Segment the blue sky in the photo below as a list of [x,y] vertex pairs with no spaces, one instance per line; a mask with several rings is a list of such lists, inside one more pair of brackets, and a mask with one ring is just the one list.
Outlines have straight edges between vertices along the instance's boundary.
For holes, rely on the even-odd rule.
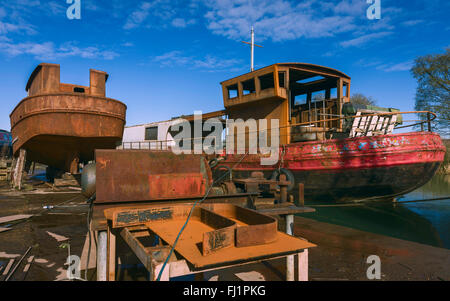
[[223,108],[219,82],[249,71],[250,55],[249,47],[240,42],[250,40],[250,26],[255,25],[256,44],[262,44],[265,48],[256,48],[255,68],[278,62],[304,62],[324,65],[343,71],[352,77],[352,93],[362,93],[375,99],[379,105],[407,110],[413,110],[416,84],[409,71],[413,61],[417,56],[442,52],[449,46],[450,22],[448,17],[450,2],[446,0],[381,0],[381,20],[370,20],[366,18],[367,0],[307,0],[303,1],[273,0],[246,1],[202,0],[168,1],[81,0],[81,20],[69,20],[65,13],[70,4],[64,0],[0,0],[0,128],[10,130],[9,114],[20,100],[26,96],[25,87],[28,78],[38,63],[47,62],[61,64],[61,82],[89,85],[89,67],[110,73],[107,85],[107,96],[117,99],[127,104],[127,125],[163,120],[183,114],[192,114],[194,110],[211,111]]

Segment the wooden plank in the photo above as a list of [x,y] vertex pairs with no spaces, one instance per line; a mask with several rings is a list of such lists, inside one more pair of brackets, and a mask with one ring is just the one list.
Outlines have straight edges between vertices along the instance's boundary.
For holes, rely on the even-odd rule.
[[305,249],[303,252],[299,253],[298,254],[298,281],[308,281],[308,249]]
[[5,232],[11,230],[12,230],[12,228],[8,228],[0,227],[0,234],[1,232]]
[[293,206],[286,207],[282,207],[266,208],[257,210],[258,212],[269,215],[293,214],[306,213],[313,212],[317,211],[313,208],[307,207],[299,207],[292,205]]
[[382,116],[379,116],[378,119],[377,124],[374,131],[373,130],[373,135],[376,136],[376,135],[380,135],[384,134],[383,126],[386,118]]
[[120,231],[120,235],[128,245],[147,270],[151,273],[152,271],[152,264],[151,259],[149,255],[146,251],[146,249],[139,240],[135,238],[128,228],[124,228]]
[[14,215],[10,216],[0,217],[0,224],[7,223],[14,221],[25,219],[27,219],[33,216],[34,215],[25,215],[21,214],[23,215]]
[[[97,240],[95,232],[91,230],[90,232],[86,234],[85,242],[83,248],[81,257],[80,262],[80,270],[91,269],[95,268],[96,266],[96,249],[95,240]],[[91,235],[91,245],[89,257],[89,262],[87,262],[87,256],[89,248],[89,234]]]
[[112,229],[111,227],[108,227],[108,238],[107,242],[108,246],[107,261],[107,280],[110,281],[115,281],[116,271],[116,235],[115,233],[116,229]]
[[364,134],[368,131],[366,130],[368,123],[368,117],[364,116],[365,117],[361,117],[360,126],[359,124],[359,129],[361,129],[361,130],[356,136],[358,137],[363,136],[363,132]]
[[[358,117],[354,118],[351,131],[349,137],[352,138],[356,137],[357,132],[356,131],[359,127],[360,122],[361,118],[362,117]],[[356,114],[356,116],[361,116],[361,112],[358,111]]]
[[391,119],[390,120],[389,125],[387,130],[387,134],[391,134],[393,132],[395,125],[395,124],[397,120],[397,115],[392,115]]
[[373,132],[377,126],[378,122],[378,116],[372,116],[371,119],[366,136],[373,136]]
[[58,234],[47,231],[45,232],[52,237],[59,242],[65,241],[70,239],[69,238]]
[[16,259],[10,259],[2,275],[5,276],[8,274],[15,260]]
[[169,269],[169,273],[170,277],[176,277],[190,274],[192,273],[186,261],[187,260],[180,260],[171,263]]
[[389,116],[385,118],[382,129],[383,133],[383,134],[387,134],[388,132],[388,127],[390,123],[391,116]]

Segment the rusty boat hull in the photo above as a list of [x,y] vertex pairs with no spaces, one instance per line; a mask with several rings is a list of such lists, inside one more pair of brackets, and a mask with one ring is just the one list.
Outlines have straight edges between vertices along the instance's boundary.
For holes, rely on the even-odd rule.
[[370,137],[361,137],[320,141],[292,143],[280,150],[280,162],[273,166],[261,166],[259,155],[248,155],[238,164],[243,155],[227,155],[225,160],[219,164],[233,167],[234,177],[247,177],[254,171],[262,171],[267,178],[273,177],[274,171],[281,167],[289,172],[295,183],[292,191],[296,196],[298,183],[303,183],[305,191],[305,201],[356,201],[390,199],[414,190],[425,184],[433,177],[443,161],[446,150],[439,135],[430,132],[383,135]]
[[77,173],[78,163],[87,162],[94,159],[94,150],[115,148],[117,143],[121,141],[125,122],[126,105],[119,101],[105,97],[105,85],[107,74],[100,71],[91,70],[91,87],[85,87],[59,83],[59,65],[47,64],[40,64],[33,73],[27,85],[28,97],[24,98],[15,108],[10,115],[14,155],[18,157],[20,149],[25,149],[27,153],[27,161],[38,162],[65,171]]

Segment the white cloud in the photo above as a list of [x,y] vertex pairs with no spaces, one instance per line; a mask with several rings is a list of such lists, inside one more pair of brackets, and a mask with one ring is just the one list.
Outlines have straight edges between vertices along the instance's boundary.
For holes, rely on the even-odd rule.
[[37,59],[47,60],[50,59],[56,59],[68,57],[78,57],[90,59],[100,59],[111,60],[118,56],[118,53],[108,50],[102,50],[95,47],[87,47],[83,48],[76,46],[71,43],[66,43],[58,47],[55,46],[53,42],[47,42],[41,43],[29,42],[13,44],[12,41],[8,40],[0,42],[0,51],[10,56],[31,55]]
[[383,38],[392,34],[394,33],[392,32],[376,32],[378,33],[373,33],[364,35],[350,40],[341,42],[340,45],[345,48],[348,47],[353,46],[358,47],[368,43],[368,42],[379,39]]
[[284,0],[239,1],[233,2],[218,0],[204,2],[209,11],[205,14],[207,26],[213,33],[233,39],[248,38],[250,28],[253,24],[259,40],[270,39],[274,41],[294,40],[300,38],[314,38],[329,37],[356,29],[356,23],[357,17],[353,16],[358,11],[362,12],[360,17],[364,16],[361,5],[352,6],[356,1],[343,1],[337,5],[332,2],[323,2],[316,0],[311,0],[301,3]]
[[191,19],[186,21],[185,19],[181,18],[176,18],[172,20],[171,24],[173,27],[180,28],[184,28],[188,26],[196,23],[196,21],[195,19]]
[[64,6],[60,3],[64,3],[66,2],[61,2],[51,1],[47,3],[49,10],[53,15],[56,15],[65,16],[65,13],[67,9],[68,8]]
[[0,7],[0,19],[1,19],[6,16],[6,12],[4,8]]
[[368,5],[365,0],[344,0],[336,4],[332,2],[331,6],[333,10],[336,14],[342,14],[357,15],[358,17],[365,16]]
[[424,20],[418,19],[414,20],[410,20],[403,22],[402,21],[402,25],[407,26],[407,27],[414,26],[420,24],[424,22]]
[[153,61],[159,63],[163,67],[169,67],[182,66],[189,67],[193,69],[198,69],[207,71],[212,72],[221,71],[225,69],[234,70],[242,68],[242,64],[240,60],[234,59],[224,59],[216,57],[211,55],[207,55],[202,58],[195,58],[197,57],[183,55],[182,51],[171,51],[155,57],[154,56]]
[[156,1],[142,3],[130,13],[123,28],[129,30],[141,27],[150,28],[166,28],[170,26],[177,28],[183,28],[196,23],[196,19],[191,16],[198,13],[198,10],[194,10],[191,8],[196,7],[195,2],[196,0],[190,0],[194,2],[187,3],[186,1],[160,0],[154,0]]
[[126,42],[121,45],[124,47],[132,47],[135,45],[131,42]]
[[377,70],[381,70],[387,72],[404,71],[408,71],[412,68],[413,64],[413,61],[408,61],[404,62],[391,65],[387,64],[381,65],[376,68]]
[[172,26],[180,28],[185,28],[186,26],[186,21],[182,18],[176,18],[172,20]]
[[126,24],[122,27],[125,29],[132,29],[138,27],[145,21],[148,16],[150,12],[150,9],[159,1],[155,1],[151,3],[149,2],[143,2],[139,7],[139,8],[132,12],[127,19]]
[[37,33],[37,32],[32,25],[25,24],[19,23],[16,24],[5,22],[0,21],[0,34],[6,34],[14,32],[24,32],[31,35]]
[[92,11],[97,11],[101,8],[92,2],[96,0],[83,0],[83,4],[86,9]]

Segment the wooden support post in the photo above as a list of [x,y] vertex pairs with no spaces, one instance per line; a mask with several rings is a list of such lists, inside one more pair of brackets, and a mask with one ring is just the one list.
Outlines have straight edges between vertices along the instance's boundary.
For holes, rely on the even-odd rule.
[[34,175],[35,169],[35,167],[36,163],[34,162],[32,162],[31,173],[31,175]]
[[[288,255],[286,259],[286,281],[294,281],[294,272],[295,268],[294,263],[294,255]],[[294,215],[290,214],[291,215],[286,215],[286,233],[289,235],[293,235],[293,229]]]
[[[287,202],[287,197],[288,199],[287,192],[287,186],[285,185],[280,185],[280,202],[283,203]],[[286,175],[282,174],[279,177],[279,181],[286,181]]]
[[19,189],[17,190],[21,190],[22,186],[23,172],[25,164],[26,156],[26,150],[24,149],[20,149],[19,153],[19,157],[16,162],[16,165],[14,169],[13,181],[13,187]]
[[107,279],[107,231],[99,231],[98,234],[98,239],[97,260],[97,281],[106,281]]
[[[107,280],[110,281],[115,281],[116,271],[116,234],[115,229],[113,229],[110,224],[108,227],[107,236],[108,251],[107,254]],[[108,221],[109,224],[112,221]]]
[[303,183],[299,183],[298,187],[299,191],[298,190],[299,198],[299,205],[300,207],[304,207],[304,185]]
[[68,162],[69,172],[72,174],[78,174],[79,172],[79,154],[76,152],[74,152],[70,154],[68,158]]
[[304,251],[298,254],[298,281],[308,281],[308,249],[304,249]]

